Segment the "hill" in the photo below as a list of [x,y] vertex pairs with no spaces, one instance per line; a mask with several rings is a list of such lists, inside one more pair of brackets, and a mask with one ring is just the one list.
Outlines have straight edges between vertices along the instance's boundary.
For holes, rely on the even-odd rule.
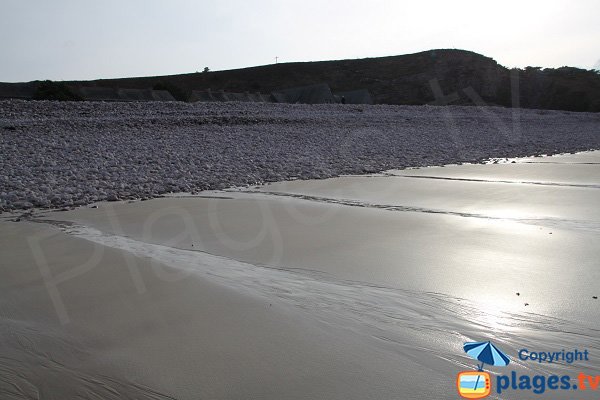
[[[322,83],[328,84],[333,92],[342,92],[357,89],[367,89],[377,104],[413,105],[434,103],[441,104],[471,104],[484,102],[491,105],[512,106],[511,86],[516,88],[517,77],[520,107],[577,111],[600,111],[600,76],[598,72],[568,67],[545,69],[534,67],[510,70],[504,67],[491,58],[470,51],[442,49],[406,55],[349,60],[287,63],[224,71],[200,72],[178,75],[65,82],[76,87],[96,86],[101,87],[146,89],[158,87],[170,90],[174,97],[181,99],[195,90],[206,90],[234,92],[257,92],[266,93],[287,88]],[[0,84],[0,97],[3,88]]]

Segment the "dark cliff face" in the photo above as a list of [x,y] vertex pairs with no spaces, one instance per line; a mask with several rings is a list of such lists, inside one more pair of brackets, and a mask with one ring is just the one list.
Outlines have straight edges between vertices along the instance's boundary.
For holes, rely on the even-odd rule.
[[[194,90],[222,90],[230,92],[257,92],[266,93],[287,88],[322,83],[328,84],[334,93],[367,88],[375,102],[381,104],[467,104],[511,106],[515,99],[521,107],[578,111],[600,111],[600,73],[567,67],[555,69],[528,68],[521,70],[509,70],[492,59],[473,52],[447,49],[426,51],[420,53],[389,57],[319,62],[289,63],[225,71],[207,72],[167,76],[71,82],[75,87],[91,86],[146,89],[160,85],[173,88],[179,94],[176,98],[184,98]],[[0,99],[2,96],[2,88],[0,84]]]

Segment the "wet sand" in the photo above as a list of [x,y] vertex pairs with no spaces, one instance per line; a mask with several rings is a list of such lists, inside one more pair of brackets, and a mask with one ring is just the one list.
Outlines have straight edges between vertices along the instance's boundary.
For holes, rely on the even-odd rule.
[[[518,164],[464,165],[392,171],[384,175],[343,177],[323,180],[281,182],[243,191],[207,192],[205,197],[176,197],[133,204],[108,202],[97,209],[81,209],[69,213],[69,219],[117,235],[125,235],[144,242],[169,245],[188,250],[200,250],[249,263],[324,273],[336,278],[405,289],[442,293],[513,311],[522,310],[526,301],[531,311],[572,319],[587,320],[597,315],[598,309],[592,298],[599,290],[600,272],[596,267],[600,254],[598,235],[600,231],[600,176],[597,164],[530,164],[525,158]],[[572,170],[573,180],[580,186],[566,186],[563,181],[550,179],[557,167],[564,179]],[[464,278],[483,273],[492,279],[470,280]],[[592,157],[588,152],[573,158]],[[485,176],[485,180],[462,180]],[[425,176],[449,179],[421,179]]]
[[[136,274],[126,267],[128,254],[62,233],[48,226],[29,223],[3,223],[0,249],[2,253],[0,348],[0,391],[2,399],[40,398],[49,399],[90,398],[116,399],[281,398],[301,399],[391,397],[400,381],[408,387],[410,379],[395,368],[396,358],[377,346],[306,315],[288,304],[234,290],[210,280],[137,257],[129,264]],[[51,279],[45,280],[28,241],[43,254]],[[53,285],[53,279],[66,279]],[[55,301],[65,306],[57,309]]]
[[[600,257],[600,195],[599,152],[556,157],[523,159],[515,163],[398,170],[378,175],[278,183],[254,188],[204,193],[202,198],[181,196],[133,203],[101,203],[99,207],[44,214],[45,222],[2,223],[0,244],[3,257],[1,268],[3,342],[0,389],[10,399],[36,390],[49,398],[63,398],[79,394],[109,398],[441,398],[456,399],[454,379],[458,371],[475,367],[461,349],[463,341],[492,339],[513,357],[520,348],[589,348],[594,357],[600,354],[600,303],[591,296],[600,295],[597,261]],[[545,366],[514,360],[511,367],[520,373],[600,373],[597,357],[588,362]],[[65,280],[55,286],[65,309],[60,308],[47,283],[62,272]],[[522,392],[508,392],[495,398],[523,398]],[[568,392],[555,392],[551,398],[571,398]],[[594,398],[593,393],[583,392],[580,398]]]

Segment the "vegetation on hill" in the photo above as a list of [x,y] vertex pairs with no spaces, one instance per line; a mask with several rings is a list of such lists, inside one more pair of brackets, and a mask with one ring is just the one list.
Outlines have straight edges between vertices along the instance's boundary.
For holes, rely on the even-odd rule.
[[521,72],[521,102],[523,107],[532,108],[553,109],[575,111],[585,111],[600,112],[600,74],[594,70],[586,70],[569,67],[563,67],[556,69],[545,69],[528,67]]

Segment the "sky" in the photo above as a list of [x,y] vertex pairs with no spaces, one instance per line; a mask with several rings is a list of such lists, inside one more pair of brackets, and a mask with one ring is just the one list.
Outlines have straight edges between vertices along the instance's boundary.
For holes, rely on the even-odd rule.
[[573,66],[587,69],[600,68],[600,0],[480,1],[322,0],[214,0],[0,0],[0,82],[28,81],[39,79],[66,80],[161,75],[195,72],[207,67],[212,71],[270,64],[280,62],[311,61],[373,57],[413,53],[436,48],[459,48],[481,53],[508,67],[538,66],[547,67]]

